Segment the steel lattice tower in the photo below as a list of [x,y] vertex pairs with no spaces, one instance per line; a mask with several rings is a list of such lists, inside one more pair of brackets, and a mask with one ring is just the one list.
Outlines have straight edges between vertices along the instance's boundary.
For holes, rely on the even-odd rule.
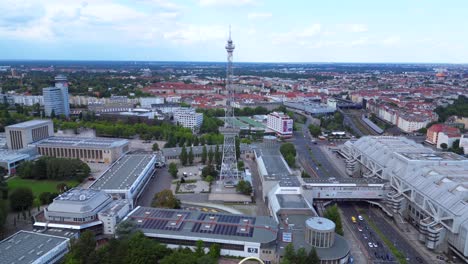
[[231,104],[234,100],[234,89],[232,86],[232,79],[233,69],[232,65],[233,61],[233,52],[235,47],[231,38],[231,32],[229,29],[229,38],[225,47],[227,52],[227,65],[226,88],[227,93],[226,100],[225,122],[224,127],[219,130],[224,136],[223,154],[220,175],[220,179],[226,183],[228,181],[235,184],[239,179],[239,173],[237,168],[236,147],[235,140],[239,133],[239,129],[235,127],[233,123],[234,115],[234,111]]

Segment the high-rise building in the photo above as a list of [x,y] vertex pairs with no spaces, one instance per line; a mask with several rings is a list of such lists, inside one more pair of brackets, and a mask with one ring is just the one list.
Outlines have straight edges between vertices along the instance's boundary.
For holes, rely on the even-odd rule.
[[276,132],[277,136],[283,138],[292,137],[293,131],[293,120],[287,115],[281,112],[273,112],[267,116],[267,127],[272,130]]
[[24,122],[9,126],[5,128],[7,143],[8,148],[14,150],[26,148],[28,144],[33,143],[46,138],[52,137],[54,132],[53,128],[53,124],[51,120],[33,120]]
[[196,113],[194,108],[180,108],[174,111],[174,121],[178,124],[184,127],[192,129],[193,132],[197,132],[201,126],[203,121],[203,114],[201,113]]
[[51,87],[43,88],[44,111],[46,116],[51,116],[53,112],[56,115],[64,115],[69,118],[70,111],[68,93],[68,83],[67,78],[63,75],[59,75],[55,77],[55,86]]

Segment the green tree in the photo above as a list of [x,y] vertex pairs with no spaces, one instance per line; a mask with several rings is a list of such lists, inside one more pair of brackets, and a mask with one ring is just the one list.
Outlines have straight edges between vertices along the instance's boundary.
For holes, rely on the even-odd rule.
[[194,160],[194,156],[192,147],[191,146],[188,154],[188,163],[191,165],[193,165]]
[[195,255],[198,259],[199,258],[205,255],[204,246],[204,242],[202,240],[198,240],[196,241],[195,250]]
[[168,171],[172,176],[173,178],[177,178],[177,175],[178,171],[176,163],[172,162],[169,164]]
[[159,244],[144,236],[143,232],[136,232],[130,239],[128,242],[128,251],[126,256],[125,263],[132,264],[157,263],[166,255],[172,252],[164,246]]
[[162,208],[179,209],[180,209],[180,202],[174,195],[171,190],[167,189],[160,192],[156,193],[152,203],[152,207]]
[[307,263],[310,264],[320,264],[320,259],[318,255],[315,247],[311,247],[313,248],[309,251],[309,253],[307,257]]
[[222,153],[221,153],[218,145],[216,145],[215,152],[215,160],[216,164],[218,167],[218,169],[221,165],[222,161]]
[[179,157],[182,165],[187,165],[188,160],[188,156],[187,151],[185,147],[186,146],[182,146],[181,153]]
[[302,247],[298,249],[296,253],[296,263],[299,264],[308,264],[307,261],[307,253],[305,249],[305,248]]
[[202,150],[201,158],[201,162],[202,164],[206,164],[207,158],[207,152],[206,145],[203,145]]
[[126,239],[130,237],[136,230],[136,226],[135,225],[132,221],[126,220],[127,221],[122,221],[117,227],[115,233],[116,231],[116,238],[122,239]]
[[208,152],[208,164],[212,164],[213,162],[214,157],[214,153],[212,147],[210,147],[210,150]]
[[310,178],[311,177],[304,169],[301,173],[301,177],[304,178]]
[[152,150],[155,151],[159,151],[160,149],[158,143],[154,143],[152,146]]
[[53,199],[59,195],[57,193],[43,192],[39,195],[39,199],[42,205],[44,205],[52,203]]
[[329,206],[325,211],[324,213],[324,217],[329,219],[335,223],[335,232],[340,235],[343,235],[343,231],[341,218],[338,207],[335,203],[333,206]]
[[[286,263],[295,263],[296,257],[296,253],[294,247],[295,246],[291,243],[289,243],[285,248],[283,258],[283,260],[289,261]],[[281,262],[282,264],[285,262]]]
[[96,246],[95,234],[90,231],[86,231],[81,234],[79,239],[72,241],[69,253],[65,256],[65,263],[78,263],[83,264],[90,263],[89,256],[93,253]]
[[250,195],[252,192],[252,187],[250,183],[250,182],[242,180],[241,180],[237,183],[236,187],[236,191],[246,195]]
[[208,176],[212,176],[215,177],[217,176],[217,172],[214,166],[212,165],[208,165],[206,166],[202,169],[201,176],[204,178]]
[[245,166],[244,162],[243,160],[239,160],[237,163],[238,170],[243,171]]
[[216,244],[212,244],[210,247],[208,255],[212,258],[215,259],[219,259],[220,255],[221,248],[220,245],[215,243]]
[[13,190],[10,195],[10,205],[12,210],[15,211],[21,211],[25,210],[29,208],[33,205],[34,196],[31,189],[26,187],[20,187]]
[[317,137],[321,134],[321,130],[319,126],[316,126],[311,124],[311,125],[308,126],[308,128],[312,136]]

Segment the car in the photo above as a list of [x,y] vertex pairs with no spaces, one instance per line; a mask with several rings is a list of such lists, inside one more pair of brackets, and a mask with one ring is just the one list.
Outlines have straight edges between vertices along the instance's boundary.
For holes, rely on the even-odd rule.
[[351,219],[353,223],[356,223],[356,219],[353,215],[351,218]]
[[362,216],[360,215],[358,215],[358,219],[361,221],[363,221],[364,220]]
[[89,181],[93,181],[96,180],[95,177],[91,177],[93,176],[89,177],[88,178]]
[[368,237],[364,234],[363,235],[364,239],[366,239],[367,241]]
[[371,248],[373,248],[373,244],[370,242],[369,241],[368,246]]
[[359,232],[362,232],[363,230],[359,225],[358,228],[357,228]]
[[379,246],[375,243],[373,243],[373,246],[376,248]]

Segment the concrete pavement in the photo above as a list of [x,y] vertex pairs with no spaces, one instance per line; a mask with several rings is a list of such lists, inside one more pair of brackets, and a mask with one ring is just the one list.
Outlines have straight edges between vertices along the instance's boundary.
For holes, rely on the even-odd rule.
[[168,172],[167,168],[159,168],[161,169],[156,169],[149,182],[144,190],[142,190],[142,194],[137,201],[137,205],[144,206],[150,206],[155,194],[165,189],[170,189],[171,183],[173,179],[172,177]]

